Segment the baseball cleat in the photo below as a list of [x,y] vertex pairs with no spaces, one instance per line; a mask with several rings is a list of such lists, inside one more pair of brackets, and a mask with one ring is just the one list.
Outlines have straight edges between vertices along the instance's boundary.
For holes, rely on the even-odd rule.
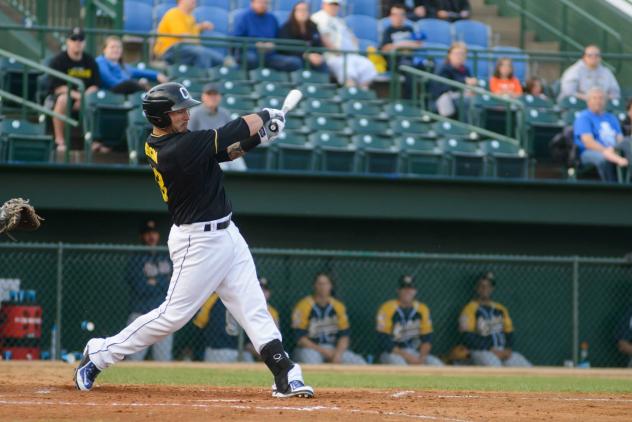
[[298,397],[301,398],[311,398],[315,395],[312,387],[304,384],[300,365],[295,363],[291,369],[287,372],[288,388],[285,392],[277,391],[276,382],[272,387],[272,396],[278,398]]
[[88,347],[87,344],[84,350],[83,356],[78,366],[75,371],[73,379],[75,383],[76,389],[83,391],[89,391],[93,386],[95,380],[99,373],[101,372],[92,361],[90,361],[88,353]]

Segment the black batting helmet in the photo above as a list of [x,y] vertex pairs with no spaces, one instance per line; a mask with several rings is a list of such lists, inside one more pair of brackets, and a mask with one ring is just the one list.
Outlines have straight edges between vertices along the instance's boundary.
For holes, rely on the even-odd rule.
[[146,117],[151,124],[159,128],[165,128],[169,126],[171,122],[168,112],[190,108],[200,104],[199,101],[193,99],[188,91],[183,85],[173,82],[167,82],[154,87],[147,93],[143,99],[142,107]]

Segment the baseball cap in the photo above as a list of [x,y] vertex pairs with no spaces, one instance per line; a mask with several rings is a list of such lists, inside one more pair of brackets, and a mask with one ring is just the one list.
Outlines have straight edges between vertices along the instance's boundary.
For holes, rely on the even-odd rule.
[[206,93],[219,93],[219,86],[215,83],[208,83],[203,86],[203,92]]
[[72,40],[79,41],[84,41],[85,39],[85,34],[82,29],[78,27],[75,27],[71,29],[67,35],[67,38]]
[[399,288],[416,288],[414,284],[414,277],[411,275],[406,274],[406,275],[401,276],[399,282]]
[[336,4],[340,5],[342,2],[342,0],[323,0],[323,3],[330,4]]
[[270,289],[270,284],[268,279],[264,277],[260,277],[259,280],[259,281],[261,288]]
[[485,271],[485,272],[479,274],[477,281],[478,282],[482,280],[487,280],[491,282],[492,286],[495,286],[496,282],[495,281],[495,276],[493,272],[489,271]]
[[154,231],[158,231],[157,224],[155,220],[150,219],[144,222],[140,229],[140,234],[144,234],[148,232]]

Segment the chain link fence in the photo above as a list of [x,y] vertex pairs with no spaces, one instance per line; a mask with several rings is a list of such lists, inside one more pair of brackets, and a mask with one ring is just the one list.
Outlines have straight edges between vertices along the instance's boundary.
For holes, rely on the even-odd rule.
[[[396,297],[400,277],[404,274],[414,275],[418,299],[430,308],[434,328],[432,354],[445,359],[462,340],[459,330],[459,317],[465,305],[472,299],[478,275],[488,271],[494,272],[496,284],[492,299],[508,308],[515,330],[514,348],[535,365],[578,364],[580,343],[587,342],[589,347],[588,359],[593,367],[624,366],[628,360],[617,351],[615,331],[627,309],[632,305],[632,267],[623,260],[567,257],[480,256],[253,249],[259,276],[269,280],[270,304],[278,311],[280,327],[289,351],[296,347],[297,332],[292,326],[292,312],[298,301],[312,293],[314,276],[322,271],[332,275],[335,298],[345,304],[350,326],[350,349],[370,363],[376,361],[381,351],[376,325],[376,313],[383,303]],[[11,351],[14,359],[25,358],[18,345],[30,348],[26,358],[72,359],[73,352],[80,352],[90,337],[114,335],[138,314],[149,310],[161,302],[168,285],[171,269],[167,249],[112,245],[30,244],[0,243],[0,294],[3,298],[0,314],[0,348]],[[223,360],[207,349],[222,349],[228,360],[250,360],[248,339],[218,300],[211,299],[196,317],[170,339],[140,358],[187,360]],[[20,319],[21,328],[7,331],[8,319],[16,309],[30,318]],[[27,324],[40,324],[34,309],[41,310],[41,329],[28,329]],[[36,296],[9,292],[9,290],[35,291]]]

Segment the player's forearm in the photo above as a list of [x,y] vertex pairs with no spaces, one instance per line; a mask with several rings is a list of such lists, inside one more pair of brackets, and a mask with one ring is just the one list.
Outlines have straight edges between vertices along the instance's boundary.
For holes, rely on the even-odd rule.
[[269,112],[264,110],[255,114],[252,114],[244,116],[242,118],[248,126],[249,132],[249,136],[239,139],[241,140],[245,138],[250,137],[258,133],[258,132],[269,119],[270,121],[270,116]]
[[432,344],[428,342],[424,343],[422,343],[419,349],[420,355],[420,356],[424,358],[428,355],[429,355],[432,347]]
[[618,348],[621,353],[632,356],[632,342],[631,342],[624,340],[619,340],[618,344]]
[[338,339],[336,346],[336,353],[341,354],[349,348],[349,337],[347,336],[343,336]]
[[309,339],[308,337],[304,336],[298,340],[297,344],[299,347],[313,349],[320,351],[321,348],[314,342]]

